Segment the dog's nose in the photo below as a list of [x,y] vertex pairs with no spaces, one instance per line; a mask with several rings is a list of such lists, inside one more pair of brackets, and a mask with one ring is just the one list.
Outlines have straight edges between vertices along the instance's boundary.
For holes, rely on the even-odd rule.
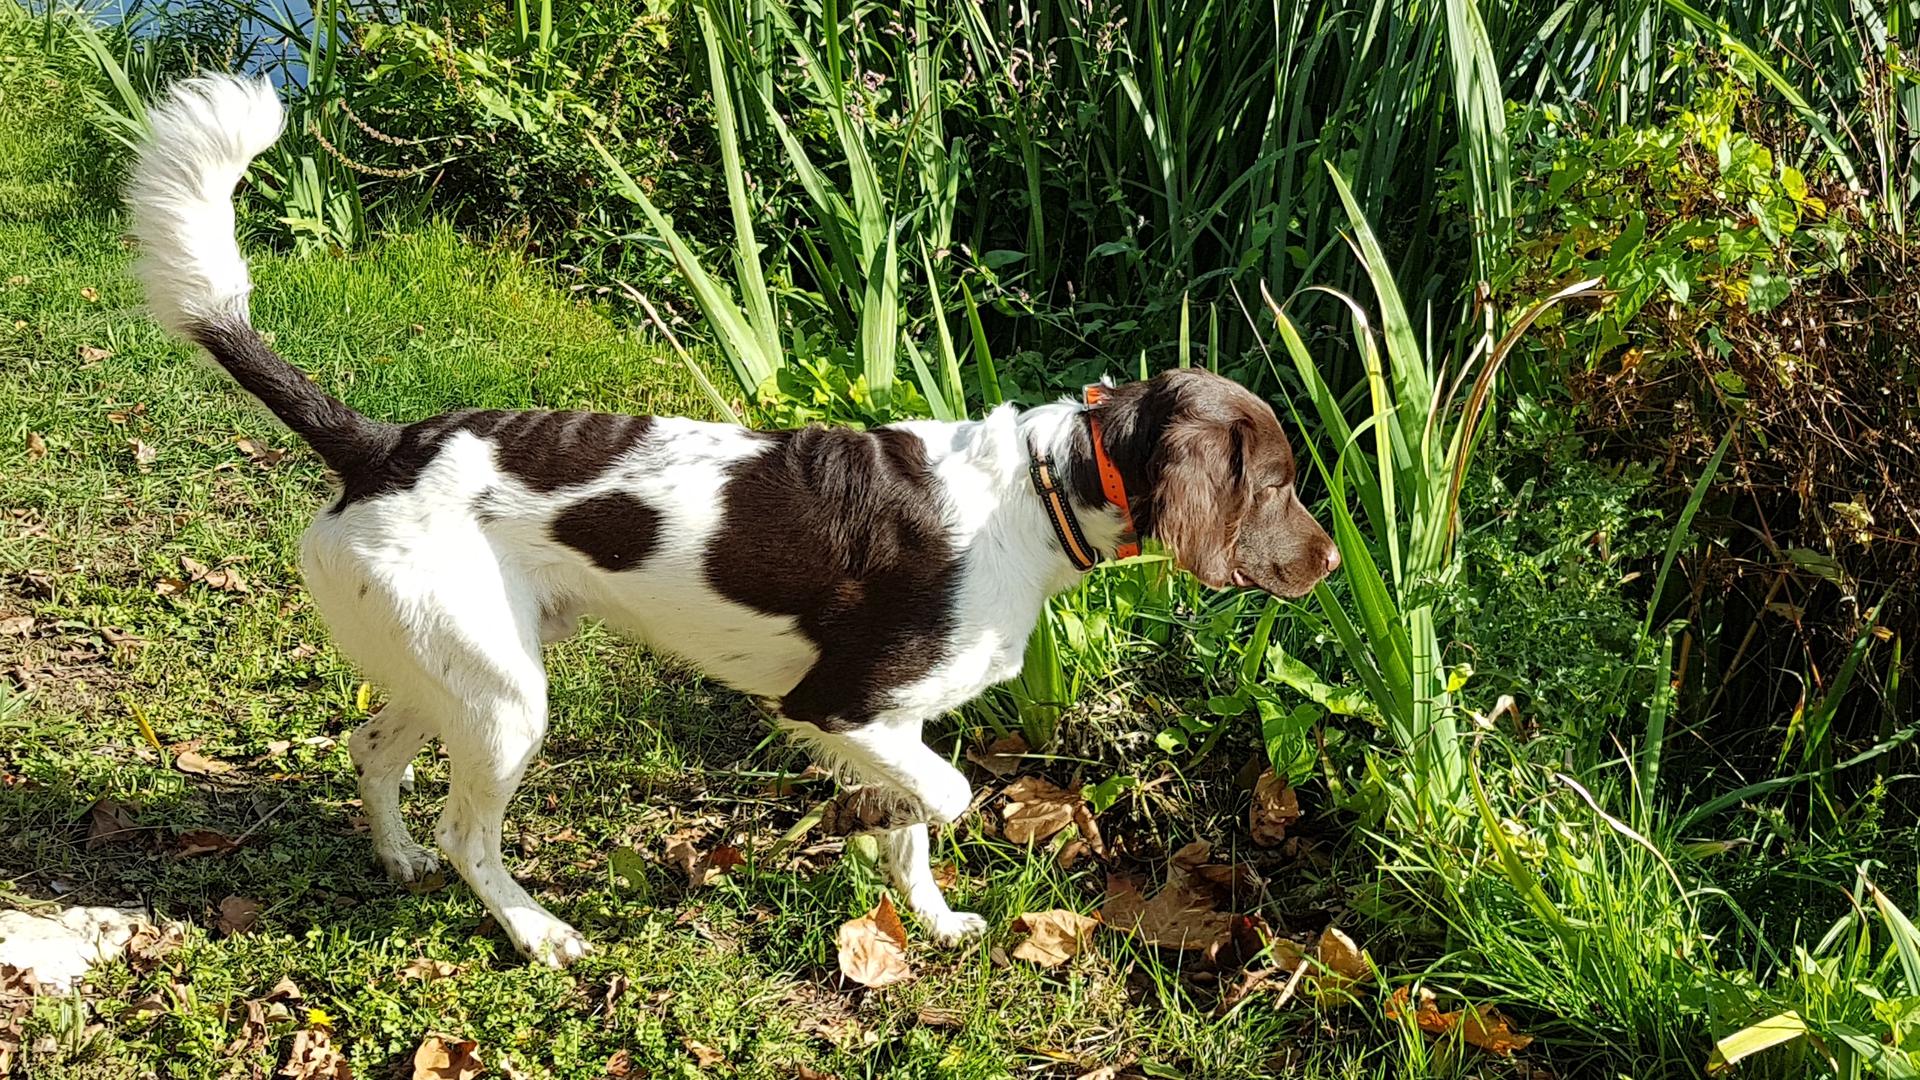
[[1327,552],[1325,563],[1325,573],[1330,575],[1339,568],[1341,561],[1340,553],[1336,547],[1330,547]]

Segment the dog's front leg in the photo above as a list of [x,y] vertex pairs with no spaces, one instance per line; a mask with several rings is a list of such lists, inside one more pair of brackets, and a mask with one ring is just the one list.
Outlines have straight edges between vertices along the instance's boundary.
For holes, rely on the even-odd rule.
[[921,741],[922,724],[918,720],[880,719],[851,731],[831,734],[809,727],[795,734],[846,781],[868,784],[885,793],[888,806],[882,834],[890,877],[913,913],[928,926],[931,936],[942,944],[953,944],[982,933],[988,924],[979,916],[950,909],[931,871],[929,824],[951,823],[968,811],[972,801],[972,787],[963,775]]
[[925,823],[888,830],[884,835],[886,864],[892,881],[904,897],[911,911],[928,927],[931,937],[941,945],[953,945],[984,933],[988,924],[982,916],[968,912],[957,912],[951,909],[932,873],[930,857],[930,829]]

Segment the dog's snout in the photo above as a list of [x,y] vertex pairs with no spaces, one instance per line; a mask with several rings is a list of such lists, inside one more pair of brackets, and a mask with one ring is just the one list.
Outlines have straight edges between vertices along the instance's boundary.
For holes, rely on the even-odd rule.
[[1330,546],[1326,552],[1324,573],[1329,575],[1336,571],[1341,564],[1341,557],[1337,547]]

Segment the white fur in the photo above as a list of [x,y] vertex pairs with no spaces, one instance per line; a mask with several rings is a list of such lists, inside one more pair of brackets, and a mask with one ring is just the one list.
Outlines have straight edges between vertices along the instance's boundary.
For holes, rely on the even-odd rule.
[[[305,581],[342,649],[389,692],[389,703],[348,739],[377,855],[395,879],[414,882],[438,869],[437,858],[408,833],[398,803],[412,759],[430,739],[441,738],[451,763],[450,791],[434,834],[438,845],[523,954],[562,967],[585,953],[585,938],[534,901],[508,874],[499,847],[505,810],[547,731],[547,682],[541,647],[592,615],[750,695],[779,700],[810,672],[819,655],[793,618],[766,614],[730,601],[707,583],[706,554],[720,530],[729,469],[771,445],[737,427],[661,417],[623,459],[561,492],[536,492],[497,465],[493,443],[464,430],[449,437],[411,486],[321,512],[302,538]],[[924,444],[951,546],[963,556],[950,633],[929,672],[892,692],[868,724],[837,734],[801,722],[782,725],[851,780],[884,788],[906,814],[885,839],[891,871],[910,907],[942,942],[979,934],[985,921],[949,908],[930,874],[928,825],[951,822],[969,810],[972,789],[962,774],[921,742],[922,726],[1016,673],[1046,597],[1078,581],[1030,485],[1027,467],[1036,448],[1064,461],[1080,409],[1063,402],[1020,413],[1005,406],[978,422],[902,424]],[[233,237],[232,190],[251,158],[278,135],[280,109],[267,84],[217,77],[188,81],[150,112],[153,138],[138,160],[130,190],[142,252],[138,270],[161,322],[180,333],[210,315],[246,315],[248,274]],[[641,564],[612,573],[552,536],[552,521],[568,505],[618,490],[660,514],[654,549]],[[1084,535],[1103,551],[1114,548],[1122,526],[1113,514],[1083,514]]]
[[133,270],[144,285],[155,317],[168,329],[183,335],[192,324],[226,314],[246,319],[250,283],[247,267],[236,243],[232,193],[252,160],[277,140],[284,123],[281,104],[266,78],[248,79],[217,75],[176,82],[168,96],[153,103],[147,112],[148,134],[135,160],[126,194],[140,251]]

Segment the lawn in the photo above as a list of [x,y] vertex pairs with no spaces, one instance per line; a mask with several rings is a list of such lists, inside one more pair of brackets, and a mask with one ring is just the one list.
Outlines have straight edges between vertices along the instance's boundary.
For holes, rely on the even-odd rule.
[[[428,1034],[472,1040],[489,1068],[519,1076],[884,1076],[1114,1075],[1251,1076],[1289,1067],[1293,1031],[1317,1025],[1313,1009],[1252,1000],[1223,1018],[1218,981],[1113,939],[1055,971],[1008,959],[1013,916],[1046,908],[1095,909],[1103,873],[987,836],[976,818],[946,836],[936,857],[954,866],[953,900],[993,920],[987,941],[952,951],[910,943],[913,980],[876,992],[846,985],[836,972],[835,929],[874,906],[884,889],[868,848],[810,836],[776,851],[775,842],[828,793],[747,702],[593,628],[551,652],[554,729],[509,814],[509,862],[544,904],[586,932],[596,951],[565,973],[523,964],[460,882],[411,895],[384,880],[360,822],[344,737],[380,700],[333,650],[294,570],[296,535],[328,493],[318,459],[143,316],[96,146],[75,121],[75,91],[31,65],[0,77],[0,399],[0,626],[0,820],[0,899],[13,906],[135,903],[189,928],[181,948],[156,963],[101,967],[84,1005],[43,998],[28,1021],[20,1074],[43,1078],[268,1075],[323,1028],[361,1076],[401,1075]],[[710,411],[677,358],[621,328],[511,251],[485,250],[431,226],[345,257],[291,258],[255,251],[255,319],[286,355],[368,414],[407,419],[458,406],[589,408],[702,415]],[[747,863],[698,888],[667,854],[673,841],[738,847]],[[444,790],[445,762],[427,752],[406,813],[424,836]],[[90,840],[102,813],[127,830]],[[236,897],[260,910],[235,933]]]

